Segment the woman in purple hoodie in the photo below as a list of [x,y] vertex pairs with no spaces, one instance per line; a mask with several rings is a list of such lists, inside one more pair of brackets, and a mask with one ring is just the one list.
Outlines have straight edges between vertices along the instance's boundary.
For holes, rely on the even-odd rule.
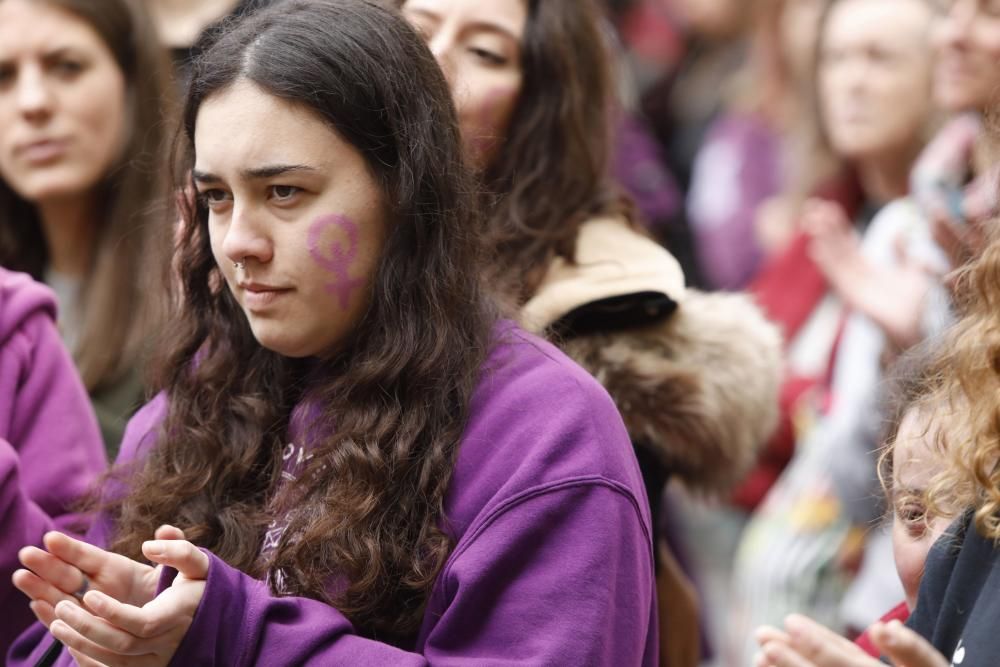
[[181,134],[197,199],[185,213],[177,263],[182,290],[159,373],[161,394],[132,418],[101,515],[85,543],[49,534],[45,550],[25,548],[16,581],[41,622],[23,635],[8,656],[9,664],[201,665],[656,664],[657,642],[649,510],[635,456],[614,404],[598,383],[550,345],[499,318],[477,275],[481,247],[450,91],[428,48],[400,16],[377,0],[293,0],[254,16],[221,35],[195,65]]
[[54,529],[84,532],[88,523],[73,507],[106,466],[103,443],[86,391],[55,326],[56,304],[52,291],[24,274],[0,269],[0,605],[4,620],[0,625],[0,651],[6,652],[18,634],[31,624],[31,614],[27,602],[9,581],[18,564],[17,549],[29,544],[41,545],[44,532]]

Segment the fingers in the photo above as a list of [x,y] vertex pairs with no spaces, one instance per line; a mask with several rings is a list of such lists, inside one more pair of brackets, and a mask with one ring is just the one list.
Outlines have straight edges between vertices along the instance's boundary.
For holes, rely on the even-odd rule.
[[910,667],[948,667],[948,661],[929,643],[916,633],[902,625],[899,621],[893,621],[886,625],[880,623],[873,627],[869,635],[877,648],[892,659],[894,664]]
[[[148,656],[162,650],[170,643],[172,638],[150,626],[151,633],[146,636],[139,636],[81,608],[62,603],[55,608],[57,619],[52,626],[61,623],[92,645],[100,648],[103,654],[94,653],[84,648],[84,643],[80,645],[81,650],[95,658],[107,662],[106,658],[112,654],[120,658],[126,656]],[[134,611],[141,615],[142,610],[133,607]],[[176,624],[171,624],[169,630]]]
[[80,667],[107,667],[106,665],[90,658],[77,651],[72,649],[68,649],[69,653],[74,659],[76,663]]
[[58,618],[50,625],[50,633],[66,647],[74,656],[78,654],[92,662],[87,663],[77,660],[81,664],[102,664],[112,667],[124,666],[128,660],[128,656],[120,655],[106,649],[89,640],[64,621]]
[[145,542],[142,547],[143,552],[151,561],[174,568],[188,579],[198,580],[207,578],[210,561],[207,555],[189,542],[182,540],[156,540]]
[[54,608],[51,604],[39,600],[35,600],[29,603],[29,607],[37,619],[48,629],[56,619]]
[[13,585],[32,600],[44,601],[52,607],[59,602],[65,600],[76,602],[76,598],[54,586],[29,570],[18,569],[12,577]]
[[811,236],[821,236],[850,229],[851,225],[842,208],[835,203],[819,199],[811,199],[804,204],[802,210],[802,229]]
[[22,565],[40,578],[65,593],[71,595],[80,589],[83,583],[83,574],[80,569],[57,556],[36,547],[24,547],[17,554]]
[[775,667],[770,661],[765,654],[763,650],[759,650],[755,655],[753,659],[753,667]]
[[860,649],[847,639],[810,619],[800,615],[791,615],[786,620],[785,625],[791,638],[792,647],[819,667],[837,667],[842,665],[867,664],[866,657]]
[[789,635],[782,630],[769,626],[760,626],[755,632],[755,639],[760,646],[772,641],[778,641],[786,643],[790,641]]
[[186,540],[185,533],[180,529],[170,525],[162,525],[154,532],[154,539],[159,540]]
[[109,552],[61,533],[55,532],[48,532],[43,539],[45,546],[52,555],[77,568],[84,573],[90,575],[100,570],[112,556]]
[[[138,638],[149,639],[162,635],[177,624],[178,611],[176,605],[150,603],[141,608],[123,603],[99,592],[93,591],[85,596],[86,603],[98,616],[114,626]],[[96,637],[87,636],[97,641]]]
[[758,659],[758,665],[769,667],[816,667],[816,665],[798,653],[787,645],[779,641],[770,641],[762,647],[763,660]]

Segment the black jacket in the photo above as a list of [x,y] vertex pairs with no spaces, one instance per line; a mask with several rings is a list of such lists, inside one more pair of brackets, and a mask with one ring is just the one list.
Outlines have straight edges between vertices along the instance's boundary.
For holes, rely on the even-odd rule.
[[918,596],[917,606],[906,625],[926,638],[956,667],[994,667],[1000,664],[1000,549],[975,529],[970,512],[952,525],[930,551]]

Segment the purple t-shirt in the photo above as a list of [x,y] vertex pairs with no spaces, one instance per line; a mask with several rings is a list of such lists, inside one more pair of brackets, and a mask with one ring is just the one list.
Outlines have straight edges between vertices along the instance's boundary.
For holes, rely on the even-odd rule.
[[[435,583],[415,645],[404,650],[358,636],[347,619],[335,608],[311,599],[273,596],[264,584],[212,557],[204,597],[189,630],[171,663],[178,665],[475,665],[498,664],[553,665],[655,665],[659,660],[648,503],[631,444],[614,404],[600,385],[553,346],[506,323],[498,328],[497,340],[472,401],[470,419],[462,439],[444,510],[457,544]],[[129,425],[119,462],[128,462],[151,446],[168,404],[162,395],[137,414]],[[9,657],[9,665],[33,664],[52,641],[38,624],[22,636]],[[97,544],[106,543],[109,526],[103,521],[96,524],[91,536]],[[57,665],[72,664],[64,651]]]

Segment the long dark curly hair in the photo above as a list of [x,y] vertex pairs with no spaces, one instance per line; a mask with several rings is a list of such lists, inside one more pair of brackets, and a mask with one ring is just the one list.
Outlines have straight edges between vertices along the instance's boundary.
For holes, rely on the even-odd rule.
[[[364,156],[389,208],[387,241],[373,280],[370,306],[331,360],[292,360],[260,347],[223,279],[210,251],[206,210],[196,201],[186,205],[175,265],[180,274],[177,308],[159,369],[159,385],[169,398],[169,408],[155,447],[143,462],[118,473],[127,482],[127,495],[113,508],[117,524],[113,550],[141,559],[140,546],[163,522],[180,526],[191,540],[254,577],[281,571],[282,592],[325,600],[343,612],[361,634],[405,644],[417,631],[430,590],[453,545],[442,509],[470,402],[491,342],[498,314],[475,271],[481,260],[474,187],[468,182],[449,88],[428,49],[399,13],[378,0],[289,0],[225,28],[194,65],[178,143],[184,166],[192,166],[195,128],[201,103],[240,80],[249,81],[268,93],[311,109]],[[280,486],[281,456],[293,408],[304,401],[322,408],[311,430],[314,458],[296,484]],[[290,523],[273,556],[261,561],[261,542],[267,524],[291,506]]]

